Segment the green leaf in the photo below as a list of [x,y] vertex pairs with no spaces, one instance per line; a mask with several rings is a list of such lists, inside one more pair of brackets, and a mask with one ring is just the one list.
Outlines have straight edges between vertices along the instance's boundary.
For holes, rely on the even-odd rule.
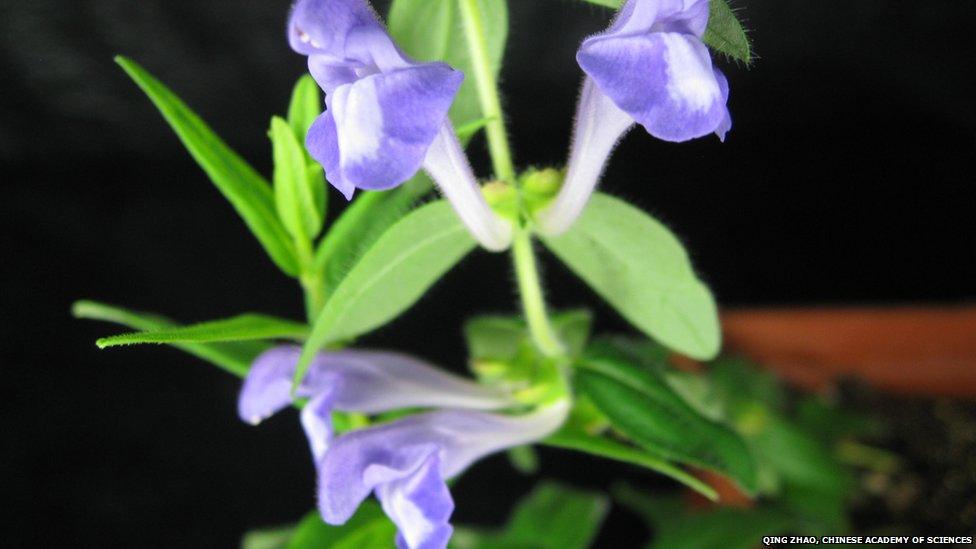
[[288,109],[287,116],[288,123],[294,132],[297,139],[300,143],[304,143],[309,128],[316,118],[322,113],[321,92],[317,84],[311,76],[307,74],[299,78],[294,87]]
[[279,268],[290,276],[297,276],[299,269],[293,242],[285,228],[277,218],[272,190],[268,182],[233,151],[191,110],[170,90],[132,60],[118,55],[115,60],[147,95],[156,106],[190,153],[220,191],[230,202]]
[[310,512],[299,524],[295,530],[294,534],[285,547],[289,549],[317,549],[327,547],[331,549],[387,549],[393,546],[396,530],[395,526],[383,513],[379,506],[371,500],[362,504],[354,516],[342,526],[330,526],[322,521],[317,511]]
[[307,336],[308,327],[300,323],[260,314],[248,313],[229,318],[204,322],[186,326],[156,329],[113,336],[99,339],[95,344],[100,348],[139,344],[206,343],[271,339],[279,338],[300,340]]
[[718,495],[713,488],[680,468],[656,455],[606,437],[591,435],[578,428],[567,425],[554,434],[542,441],[545,445],[582,452],[647,468],[669,477],[696,491],[703,496],[714,501],[718,501]]
[[272,141],[274,162],[274,191],[276,208],[280,219],[288,232],[295,238],[306,242],[315,237],[321,229],[323,221],[324,193],[314,187],[319,184],[308,168],[305,151],[287,122],[279,117],[273,117],[269,133]]
[[[523,348],[522,342],[530,338],[527,325],[520,316],[490,315],[483,315],[469,319],[465,324],[464,331],[470,357],[476,360],[489,360],[508,361],[516,359]],[[589,337],[592,320],[591,314],[585,310],[574,310],[552,314],[550,320],[559,338],[567,347],[570,356],[576,356],[581,353]]]
[[416,202],[431,190],[432,184],[425,175],[419,174],[412,179],[397,188],[386,191],[369,191],[361,193],[332,225],[318,247],[315,258],[315,269],[323,274],[325,295],[330,295],[363,255],[390,227],[405,216]]
[[743,26],[726,0],[709,0],[709,21],[702,40],[713,49],[722,53],[731,58],[742,62],[748,65],[752,60],[751,43]]
[[310,512],[296,525],[253,531],[245,535],[241,545],[242,549],[318,549],[327,547],[331,549],[387,549],[393,545],[396,532],[395,526],[383,513],[379,505],[372,501],[367,501],[362,504],[354,516],[342,526],[332,526],[323,522],[317,510]]
[[578,276],[637,328],[672,349],[697,359],[709,359],[717,355],[720,345],[720,330],[715,303],[707,287],[696,278],[687,254],[681,244],[667,228],[643,212],[621,200],[598,192],[591,199],[583,213],[570,230],[560,236],[543,238],[543,242]]
[[[173,346],[215,365],[239,377],[245,377],[253,360],[270,346],[261,342],[243,341],[231,343],[175,343]],[[152,314],[135,312],[121,308],[93,301],[76,301],[72,307],[72,315],[79,318],[106,321],[140,330],[161,330],[179,327],[164,317]]]
[[301,380],[315,353],[326,345],[352,338],[376,328],[393,319],[412,305],[438,280],[477,245],[447,202],[439,200],[416,209],[388,229],[363,256],[332,294],[317,319],[312,332],[304,348],[295,376],[295,380]]
[[572,488],[551,482],[543,482],[520,502],[501,531],[495,532],[459,527],[450,546],[457,549],[585,549],[592,543],[609,509],[609,502],[605,496]]
[[650,497],[627,485],[618,485],[613,491],[616,500],[645,518],[656,534],[650,548],[693,549],[720,547],[724,549],[751,549],[758,546],[763,536],[795,533],[796,520],[789,513],[774,507],[768,507],[745,510],[726,508],[719,508],[709,511],[691,511],[679,497]]
[[550,482],[543,482],[526,498],[519,503],[508,522],[504,537],[507,542],[514,544],[531,544],[542,549],[586,549],[598,533],[601,524],[609,509],[609,503],[606,497],[595,493],[578,490]]
[[456,129],[456,133],[459,139],[462,143],[466,143],[483,128],[494,119],[492,118],[481,118],[483,119],[476,120],[459,125]]
[[532,446],[526,445],[511,448],[507,452],[507,456],[510,464],[519,472],[525,475],[533,475],[539,472],[539,459],[536,451]]
[[[412,57],[421,61],[443,61],[468,75],[474,74],[456,0],[394,0],[391,6],[388,19],[391,34],[400,46]],[[506,0],[478,0],[477,5],[484,28],[492,70],[496,77],[501,67],[508,31],[508,13]],[[485,115],[481,109],[478,98],[475,79],[470,77],[465,79],[451,108],[450,117],[457,128],[472,121],[484,119]]]
[[[709,46],[733,59],[749,64],[752,60],[751,45],[743,26],[726,0],[709,0],[709,21],[702,40]],[[624,0],[582,0],[590,3],[618,10]]]
[[285,526],[281,527],[256,530],[246,533],[241,542],[241,549],[285,549],[295,530],[295,526]]
[[606,415],[615,428],[646,449],[665,458],[714,470],[730,477],[751,493],[756,490],[756,471],[752,457],[744,441],[729,428],[702,416],[677,395],[665,381],[653,372],[614,357],[591,354],[580,361],[575,380],[578,388],[591,399],[598,409]]
[[624,0],[582,0],[584,1],[593,4],[614,9],[618,9],[622,4]]

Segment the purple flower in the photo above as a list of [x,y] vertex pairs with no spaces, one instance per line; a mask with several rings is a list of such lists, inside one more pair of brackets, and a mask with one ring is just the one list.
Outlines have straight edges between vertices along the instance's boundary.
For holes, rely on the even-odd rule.
[[428,171],[473,234],[486,248],[497,250],[507,248],[511,238],[511,226],[494,215],[481,194],[477,181],[459,144],[447,114],[464,77],[462,73],[443,63],[417,63],[398,49],[365,0],[299,0],[292,12],[288,28],[289,42],[295,51],[307,56],[310,72],[326,94],[326,111],[315,120],[307,135],[306,146],[310,153],[324,168],[328,181],[350,200],[356,188],[382,190],[400,185],[422,168]]
[[[310,399],[300,414],[318,472],[318,506],[323,519],[332,525],[347,522],[365,498],[374,492],[388,516],[398,527],[397,545],[402,548],[445,548],[452,532],[449,520],[454,504],[445,482],[485,455],[543,438],[559,427],[565,418],[568,406],[563,401],[519,417],[486,412],[518,405],[508,395],[446,373],[413,358],[395,353],[368,351],[320,352],[296,394]],[[291,403],[290,384],[301,351],[298,346],[272,348],[256,359],[245,381],[239,401],[239,413],[243,420],[256,423]],[[371,414],[403,408],[439,408],[333,438],[330,414],[333,409]]]
[[551,205],[539,214],[537,221],[541,231],[547,234],[558,234],[568,229],[581,212],[597,183],[613,147],[635,122],[641,124],[651,135],[667,141],[679,142],[714,133],[722,140],[732,124],[727,108],[728,84],[723,74],[713,66],[709,52],[701,39],[708,21],[708,0],[628,0],[608,30],[585,40],[577,53],[577,60],[586,75],[578,107],[566,177],[560,193]]

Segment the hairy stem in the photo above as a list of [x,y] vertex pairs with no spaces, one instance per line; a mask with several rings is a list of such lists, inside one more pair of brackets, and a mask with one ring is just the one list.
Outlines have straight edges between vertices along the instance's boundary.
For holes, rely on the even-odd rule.
[[479,100],[484,117],[488,120],[486,130],[489,151],[496,177],[511,184],[516,184],[516,176],[507,135],[497,84],[488,51],[488,46],[481,14],[477,5],[477,0],[458,0],[465,31],[469,54],[472,62],[475,81],[477,88]]
[[321,269],[316,268],[314,253],[310,242],[303,235],[295,238],[296,249],[301,267],[301,272],[299,279],[303,291],[306,314],[309,324],[312,325],[325,303],[324,283]]
[[513,240],[512,249],[512,256],[524,313],[533,341],[539,350],[549,357],[557,357],[564,355],[564,349],[549,320],[547,313],[535,255],[529,231],[517,230]]

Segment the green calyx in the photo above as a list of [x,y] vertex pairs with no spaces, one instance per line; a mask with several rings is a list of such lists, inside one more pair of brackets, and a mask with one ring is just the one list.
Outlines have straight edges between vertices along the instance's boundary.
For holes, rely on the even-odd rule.
[[516,188],[512,185],[504,181],[496,180],[485,183],[482,187],[482,193],[489,205],[495,213],[501,217],[511,221],[517,221],[519,210],[519,194]]
[[519,187],[523,212],[528,218],[532,218],[536,213],[549,205],[561,189],[565,175],[565,170],[550,168],[531,168],[523,173],[519,179]]
[[476,358],[471,361],[471,369],[482,383],[498,387],[512,394],[522,405],[531,406],[551,403],[566,397],[569,390],[564,376],[561,370],[561,361],[541,355],[527,338],[519,342],[514,356],[507,358]]
[[524,219],[533,217],[535,213],[547,206],[555,197],[561,188],[565,174],[565,170],[550,168],[530,168],[521,174],[516,185],[503,181],[497,180],[485,183],[482,187],[482,192],[486,200],[496,214],[511,221],[518,221],[520,216]]

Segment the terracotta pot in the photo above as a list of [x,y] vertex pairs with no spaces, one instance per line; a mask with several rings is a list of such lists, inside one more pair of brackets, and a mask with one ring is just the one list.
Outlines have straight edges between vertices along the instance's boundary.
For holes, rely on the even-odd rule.
[[722,315],[726,352],[741,354],[779,373],[782,377],[807,388],[823,389],[842,377],[860,378],[882,390],[910,394],[976,397],[976,306],[940,307],[913,306],[884,308],[830,307],[778,309],[745,309],[724,311]]

